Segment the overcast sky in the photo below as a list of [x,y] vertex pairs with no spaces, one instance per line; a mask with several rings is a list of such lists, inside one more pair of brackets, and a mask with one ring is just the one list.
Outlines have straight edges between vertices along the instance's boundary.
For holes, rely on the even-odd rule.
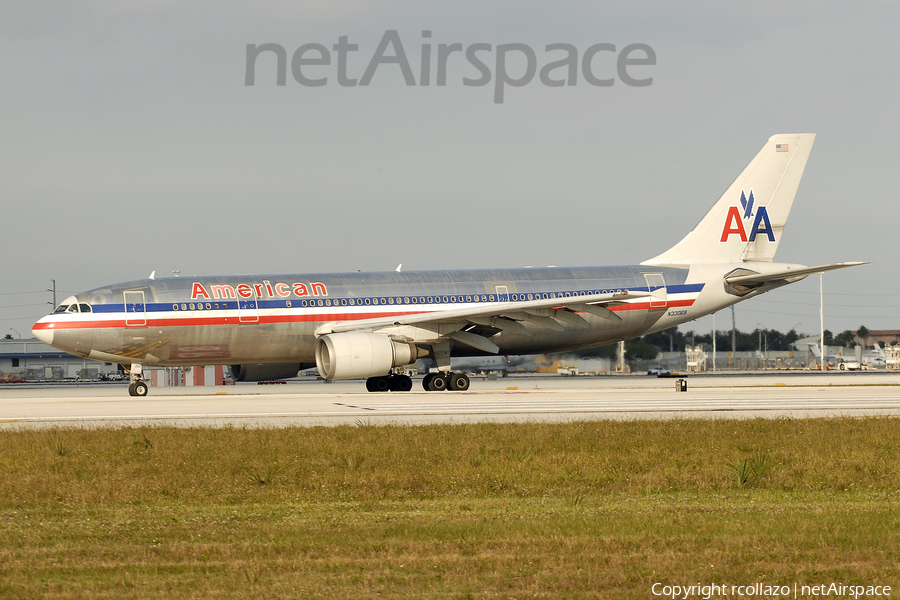
[[[0,223],[0,332],[29,337],[32,323],[50,309],[47,289],[55,278],[59,297],[109,283],[149,276],[256,273],[413,269],[636,264],[672,246],[691,229],[773,133],[814,131],[818,136],[775,260],[812,265],[853,259],[873,264],[825,275],[826,329],[900,329],[900,279],[897,274],[898,178],[900,5],[765,1],[750,5],[715,2],[417,2],[401,0],[209,2],[56,0],[0,3]],[[563,56],[545,51],[547,44],[571,44],[582,54],[593,44],[648,44],[656,54],[656,65],[629,67],[633,78],[652,78],[652,86],[629,87],[617,76],[615,52],[596,54],[596,77],[616,79],[612,87],[591,86],[579,71],[576,86],[548,87],[539,81],[504,89],[503,103],[494,103],[495,85],[465,86],[481,74],[459,51],[448,58],[446,86],[436,86],[434,65],[429,86],[407,86],[398,64],[380,64],[368,86],[341,86],[335,51],[330,66],[303,66],[309,78],[329,78],[320,88],[299,85],[288,64],[286,85],[277,86],[274,53],[257,59],[255,85],[245,86],[247,44],[280,44],[290,58],[303,43],[333,47],[343,35],[360,49],[347,55],[346,77],[360,79],[385,32],[396,30],[418,81],[423,43],[430,43],[435,65],[438,44],[524,44],[535,50],[537,69]],[[816,277],[736,306],[737,327],[818,332],[820,278]],[[510,77],[522,75],[525,64],[509,54]],[[709,317],[680,328],[709,331]],[[717,317],[719,329],[730,328],[730,312]],[[493,72],[497,53],[479,54]]]

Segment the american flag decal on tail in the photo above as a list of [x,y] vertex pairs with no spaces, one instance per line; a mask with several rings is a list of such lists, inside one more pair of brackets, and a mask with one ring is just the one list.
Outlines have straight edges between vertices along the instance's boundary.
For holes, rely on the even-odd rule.
[[788,152],[788,147],[789,145],[785,143],[780,143],[782,144],[776,144],[775,146],[776,152]]

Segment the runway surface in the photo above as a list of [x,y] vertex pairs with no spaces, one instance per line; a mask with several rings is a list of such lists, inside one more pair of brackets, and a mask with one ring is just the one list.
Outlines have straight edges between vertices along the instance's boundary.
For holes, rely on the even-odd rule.
[[[399,424],[550,421],[665,418],[804,418],[834,416],[900,415],[900,373],[783,373],[759,375],[705,375],[688,377],[688,391],[677,392],[675,380],[642,376],[560,377],[512,377],[495,381],[474,380],[468,392],[367,393],[362,382],[325,383],[312,381],[275,385],[243,385],[212,387],[154,387],[146,398],[130,398],[124,385],[65,386],[41,385],[0,387],[0,428],[63,426],[80,427],[158,425],[195,426],[304,426],[354,424]],[[421,381],[416,379],[414,390],[421,390]]]

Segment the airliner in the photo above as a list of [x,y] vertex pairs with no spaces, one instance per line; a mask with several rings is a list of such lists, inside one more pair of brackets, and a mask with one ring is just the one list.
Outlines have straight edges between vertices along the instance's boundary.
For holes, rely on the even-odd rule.
[[425,391],[467,390],[470,382],[465,373],[451,369],[453,357],[538,354],[576,350],[633,338],[688,322],[814,274],[865,263],[845,262],[811,267],[773,262],[816,134],[781,134],[771,137],[693,230],[672,248],[637,265],[545,268],[278,274],[151,278],[101,287],[71,296],[33,326],[33,334],[44,343],[80,357],[122,364],[131,379],[129,394],[144,397],[149,389],[143,377],[143,366],[229,365],[236,381],[255,381],[287,378],[315,365],[323,378],[330,380],[364,379],[370,392],[409,391],[414,384],[403,368],[425,357],[438,367],[421,381]]

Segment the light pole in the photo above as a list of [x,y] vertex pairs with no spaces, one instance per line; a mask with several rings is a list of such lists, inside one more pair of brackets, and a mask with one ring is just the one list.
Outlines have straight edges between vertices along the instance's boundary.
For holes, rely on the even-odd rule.
[[21,339],[21,334],[14,328],[10,328],[10,330],[15,332],[18,336],[18,339],[22,340]]
[[824,294],[823,290],[824,280],[824,272],[820,274],[820,348],[821,360],[820,369],[824,372],[826,351],[824,333]]
[[55,279],[51,279],[52,285],[54,287],[46,289],[48,292],[52,292],[53,296],[52,306],[52,310],[55,310],[57,306],[56,283]]

